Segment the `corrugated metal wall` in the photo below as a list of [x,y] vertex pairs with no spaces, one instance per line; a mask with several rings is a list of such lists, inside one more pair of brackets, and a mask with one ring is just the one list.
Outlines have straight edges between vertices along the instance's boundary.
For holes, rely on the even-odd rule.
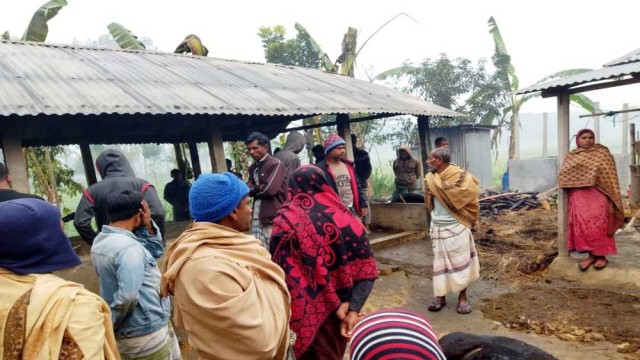
[[447,138],[453,162],[466,169],[479,179],[481,187],[491,187],[493,183],[491,155],[491,141],[489,128],[432,128],[430,131],[430,140],[431,148],[434,148],[434,142],[436,138],[441,137]]

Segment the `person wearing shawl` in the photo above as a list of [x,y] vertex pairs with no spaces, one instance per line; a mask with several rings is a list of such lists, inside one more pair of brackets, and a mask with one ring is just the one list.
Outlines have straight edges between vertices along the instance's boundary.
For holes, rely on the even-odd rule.
[[460,292],[458,299],[457,312],[461,314],[467,314],[471,312],[471,307],[467,299],[466,291],[468,284],[479,278],[479,262],[471,230],[477,221],[479,213],[479,183],[478,179],[465,170],[456,165],[450,163],[450,154],[447,148],[442,147],[434,150],[429,154],[428,163],[431,170],[425,177],[426,200],[428,209],[431,215],[430,236],[432,242],[434,257],[433,284],[435,298],[428,308],[431,311],[440,311],[446,304],[446,294],[454,292]]
[[594,131],[587,129],[581,129],[576,136],[577,148],[571,151],[565,159],[559,174],[559,187],[568,190],[569,194],[568,247],[569,251],[589,252],[590,256],[579,264],[580,270],[586,271],[592,264],[597,271],[603,269],[608,263],[606,256],[617,254],[614,234],[624,222],[624,215],[616,167],[613,157],[607,147],[595,143]]
[[221,174],[202,174],[192,185],[189,195],[190,212],[196,222],[168,247],[161,285],[162,296],[172,294],[174,307],[173,321],[177,328],[186,330],[190,344],[197,352],[200,359],[286,359],[289,342],[290,299],[283,270],[272,261],[269,253],[254,236],[244,234],[251,228],[252,212],[249,202],[249,188],[231,172]]
[[290,326],[297,336],[294,351],[297,359],[343,359],[347,341],[378,275],[377,266],[362,222],[343,202],[327,180],[321,168],[306,164],[293,172],[289,181],[288,199],[279,211],[275,219],[270,244],[273,261],[282,267],[286,274],[286,282],[292,298],[292,310]]
[[447,360],[429,321],[424,315],[412,311],[396,309],[382,309],[369,314],[355,326],[351,340],[350,349],[350,360],[403,359]]
[[39,199],[25,198],[0,203],[0,358],[37,360],[66,359],[108,360],[120,359],[111,322],[111,315],[108,305],[97,295],[85,290],[82,285],[64,280],[51,272],[77,266],[82,263],[72,248],[69,240],[62,231],[59,209]]

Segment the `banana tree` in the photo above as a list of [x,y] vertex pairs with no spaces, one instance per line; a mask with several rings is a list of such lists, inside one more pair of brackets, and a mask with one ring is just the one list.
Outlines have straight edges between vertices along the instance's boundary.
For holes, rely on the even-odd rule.
[[[495,52],[492,58],[492,61],[496,69],[496,73],[503,88],[503,95],[506,99],[507,105],[503,110],[492,138],[492,146],[497,149],[497,144],[502,132],[502,128],[506,126],[510,130],[509,153],[509,159],[513,159],[518,157],[517,144],[519,125],[519,113],[523,104],[529,100],[540,95],[539,93],[533,93],[519,96],[514,93],[519,87],[518,77],[516,75],[515,68],[511,62],[511,56],[508,54],[505,43],[494,18],[490,17],[488,21],[490,34],[492,35],[495,47]],[[590,112],[595,112],[595,107],[594,102],[587,97],[581,94],[571,95],[570,100]],[[571,69],[558,72],[548,76],[538,82],[540,82],[565,77],[589,71],[591,69]]]
[[67,4],[66,0],[52,0],[41,6],[34,14],[22,38],[23,41],[44,42],[48,34],[48,26],[47,22],[58,14],[59,11]]

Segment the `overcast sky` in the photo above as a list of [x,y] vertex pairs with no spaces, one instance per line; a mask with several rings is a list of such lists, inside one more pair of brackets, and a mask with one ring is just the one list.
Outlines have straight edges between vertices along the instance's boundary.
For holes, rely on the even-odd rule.
[[[491,0],[428,1],[424,0],[364,1],[334,1],[274,0],[266,1],[144,0],[68,0],[69,4],[51,21],[47,43],[71,43],[74,38],[84,41],[109,32],[106,27],[111,21],[119,22],[140,37],[150,37],[161,51],[171,51],[187,34],[196,33],[210,50],[209,56],[242,60],[265,61],[257,33],[260,26],[281,24],[287,28],[289,37],[295,35],[294,22],[301,22],[334,61],[339,54],[342,37],[349,26],[359,29],[359,45],[391,17],[404,11],[417,21],[401,16],[379,32],[359,54],[356,77],[365,78],[365,70],[375,74],[400,65],[406,60],[417,62],[446,53],[450,58],[465,57],[475,60],[483,57],[489,59],[494,51],[487,21],[491,15],[495,17],[520,80],[520,87],[525,87],[556,71],[572,68],[600,68],[603,64],[639,47],[638,15],[640,11],[640,2],[616,0],[590,2],[571,0],[541,0],[530,2]],[[21,36],[33,13],[45,0],[6,1],[0,13],[0,32],[8,29],[13,36]],[[621,88],[587,93],[594,101],[600,101],[602,107],[609,110],[621,109],[622,103],[640,104],[640,85],[629,85]],[[555,112],[555,99],[527,102],[522,112]]]

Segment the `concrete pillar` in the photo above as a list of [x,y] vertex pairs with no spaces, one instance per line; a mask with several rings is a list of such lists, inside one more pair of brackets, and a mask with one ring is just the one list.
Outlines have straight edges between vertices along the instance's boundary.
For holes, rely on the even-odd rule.
[[[564,94],[557,97],[558,131],[558,152],[557,157],[558,171],[560,171],[564,160],[569,151],[569,122],[570,110],[569,106],[570,102],[568,94]],[[559,188],[558,193],[558,252],[560,257],[567,257],[569,254],[567,248],[568,218],[568,191]]]
[[346,145],[346,155],[348,160],[354,161],[354,156],[352,143],[351,138],[351,130],[349,120],[349,114],[338,114],[337,119],[337,127],[338,135],[342,137],[345,141]]
[[83,143],[85,144],[79,144],[86,178],[87,182],[87,186],[93,185],[93,184],[97,183],[96,169],[94,163],[91,152],[89,144]]
[[[601,118],[600,115],[596,115],[595,117],[594,115],[594,127],[595,139],[594,139],[596,143],[600,143],[600,122]],[[594,103],[595,111],[597,113],[601,113],[600,105],[598,101]]]
[[197,147],[197,143],[193,142],[189,142],[188,144],[191,162],[193,169],[194,175],[194,179],[197,179],[201,173],[201,169],[198,151]]
[[513,159],[519,159],[520,151],[520,126],[519,113],[513,113],[512,116],[512,125],[510,126],[514,127],[514,131],[512,132],[514,148],[514,155]]
[[548,156],[548,113],[544,111],[543,116],[543,152],[542,157],[545,158]]
[[212,168],[212,172],[218,173],[222,173],[227,172],[227,170],[223,144],[223,140],[221,130],[219,124],[217,120],[212,120],[209,127],[210,131],[210,134],[208,143],[209,147],[210,157]]
[[29,182],[27,167],[22,150],[21,137],[15,122],[11,121],[6,121],[0,126],[1,132],[3,151],[6,162],[6,166],[9,172],[12,182],[11,184],[13,189],[22,193],[30,193]]
[[419,140],[420,158],[423,175],[424,180],[424,173],[427,168],[427,163],[428,155],[431,150],[430,134],[429,123],[429,116],[419,116],[417,121],[418,129]]

